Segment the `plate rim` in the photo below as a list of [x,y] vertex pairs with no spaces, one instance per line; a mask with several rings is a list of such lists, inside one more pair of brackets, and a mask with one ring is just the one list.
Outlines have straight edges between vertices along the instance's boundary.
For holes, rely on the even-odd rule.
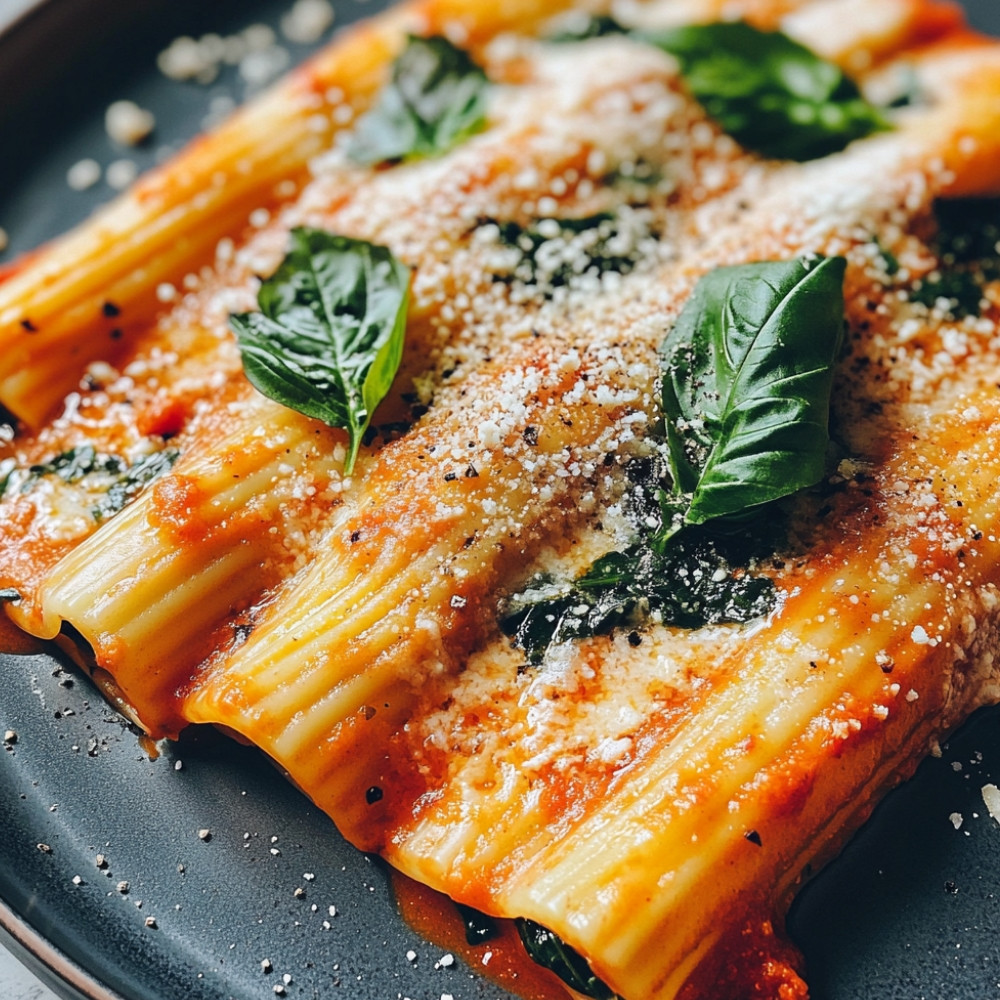
[[118,992],[103,984],[51,942],[8,904],[6,900],[0,897],[0,943],[37,978],[54,992],[70,1000],[126,1000]]

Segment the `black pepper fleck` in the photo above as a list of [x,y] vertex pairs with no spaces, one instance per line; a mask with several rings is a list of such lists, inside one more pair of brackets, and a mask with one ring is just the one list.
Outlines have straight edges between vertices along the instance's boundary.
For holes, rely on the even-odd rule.
[[373,785],[367,789],[365,796],[367,804],[372,805],[382,800],[384,794],[382,788]]

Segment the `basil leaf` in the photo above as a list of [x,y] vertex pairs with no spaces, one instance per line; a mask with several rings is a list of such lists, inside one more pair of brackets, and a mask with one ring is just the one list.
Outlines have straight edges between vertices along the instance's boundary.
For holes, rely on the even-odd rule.
[[662,346],[663,370],[662,390],[674,494],[684,502],[684,523],[695,524],[740,514],[820,481],[828,442],[828,416],[834,364],[842,342],[844,315],[843,284],[846,260],[836,257],[784,262],[764,262],[717,269],[701,279]]
[[[648,483],[637,483],[634,491],[639,537],[630,547],[599,558],[579,580],[561,586],[541,579],[501,608],[501,628],[525,651],[529,664],[541,663],[550,644],[642,625],[652,617],[663,624],[695,629],[708,624],[745,623],[769,613],[777,599],[773,581],[739,568],[750,564],[754,546],[768,547],[774,524],[760,516],[764,505],[818,482],[823,476],[833,371],[843,334],[845,261],[841,258],[766,262],[719,269],[702,278],[661,348],[663,409],[673,493],[659,495],[656,512],[642,509],[653,497]],[[742,522],[755,517],[754,531],[747,533]]]
[[566,944],[555,934],[536,922],[523,918],[515,918],[515,925],[530,958],[556,974],[572,989],[594,1000],[617,1000],[616,994],[593,973],[585,959],[577,952]]
[[384,247],[314,229],[302,228],[292,230],[292,248],[274,275],[263,283],[258,296],[261,311],[230,316],[230,325],[237,335],[247,379],[266,396],[297,411],[347,431],[349,442],[343,474],[351,473],[363,435],[379,402],[387,395],[401,360],[408,302],[410,272]]
[[348,157],[363,166],[442,154],[485,126],[488,77],[467,53],[441,36],[422,38],[411,36],[406,47],[394,64],[391,80],[383,89],[374,108],[360,119],[347,147]]
[[737,21],[687,26],[634,35],[671,53],[679,62],[687,88],[723,130],[747,148],[768,157],[804,161],[839,151],[852,141],[891,127],[881,112],[864,99],[855,83],[836,66],[782,33],[762,31],[746,23]]

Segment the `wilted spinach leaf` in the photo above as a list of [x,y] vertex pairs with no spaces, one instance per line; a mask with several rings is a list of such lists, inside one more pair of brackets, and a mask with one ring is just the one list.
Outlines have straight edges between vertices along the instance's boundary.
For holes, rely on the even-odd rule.
[[937,231],[932,246],[941,263],[937,272],[915,284],[908,292],[909,299],[931,308],[947,302],[947,311],[957,319],[980,314],[985,282],[1000,278],[1000,198],[992,197],[940,199],[933,204]]
[[84,483],[88,491],[103,491],[103,495],[90,511],[98,521],[110,516],[124,508],[144,487],[170,469],[180,453],[175,449],[164,449],[141,457],[131,464],[120,456],[98,452],[92,445],[83,445],[59,453],[49,461],[28,466],[27,475],[18,476],[17,465],[11,460],[0,464],[0,498],[13,483],[20,481],[20,493],[29,493],[42,478],[54,476],[69,484]]
[[578,28],[576,25],[549,35],[547,40],[556,43],[566,43],[577,42],[612,35],[627,34],[630,30],[611,15],[593,15],[580,22]]
[[513,251],[510,269],[496,273],[494,280],[530,286],[549,298],[559,289],[583,280],[612,272],[624,274],[632,270],[643,256],[643,239],[652,235],[638,214],[633,212],[627,221],[620,215],[607,212],[584,217],[563,219],[547,218],[525,227],[514,221],[496,222],[487,219],[484,224],[495,226],[499,244]]
[[692,629],[711,624],[744,623],[766,615],[774,605],[775,589],[771,580],[732,567],[728,542],[703,530],[691,529],[668,536],[647,534],[625,550],[612,552],[595,562],[586,574],[567,586],[557,587],[542,581],[511,599],[500,622],[502,628],[524,652],[530,664],[541,664],[548,646],[574,639],[608,634],[618,628],[641,628],[652,618],[663,624]]
[[537,963],[552,971],[572,989],[594,1000],[617,1000],[616,994],[594,974],[586,960],[577,952],[566,944],[555,934],[536,922],[521,917],[514,921],[528,955]]
[[123,509],[144,487],[170,470],[179,456],[177,449],[165,449],[142,457],[122,471],[119,478],[110,486],[105,495],[93,509],[94,516],[99,520],[109,517]]
[[117,456],[98,453],[92,445],[85,445],[70,449],[59,454],[47,462],[29,466],[29,476],[22,485],[22,492],[26,492],[41,477],[55,475],[67,483],[74,483],[93,473],[102,472],[117,475],[124,471],[127,464],[123,459]]

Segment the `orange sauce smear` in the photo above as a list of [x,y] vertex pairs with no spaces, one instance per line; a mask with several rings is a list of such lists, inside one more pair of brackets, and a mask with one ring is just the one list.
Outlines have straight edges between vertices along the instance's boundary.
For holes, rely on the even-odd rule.
[[14,625],[2,610],[0,610],[0,652],[15,655],[32,655],[45,652],[48,646],[41,640],[29,635]]
[[464,924],[457,909],[449,898],[392,870],[392,885],[400,915],[407,924],[429,942],[459,957],[486,979],[510,993],[528,1000],[567,1000],[569,995],[566,988],[555,975],[532,961],[525,951],[513,922],[509,920],[494,920],[498,932],[486,941],[472,945],[467,944]]

